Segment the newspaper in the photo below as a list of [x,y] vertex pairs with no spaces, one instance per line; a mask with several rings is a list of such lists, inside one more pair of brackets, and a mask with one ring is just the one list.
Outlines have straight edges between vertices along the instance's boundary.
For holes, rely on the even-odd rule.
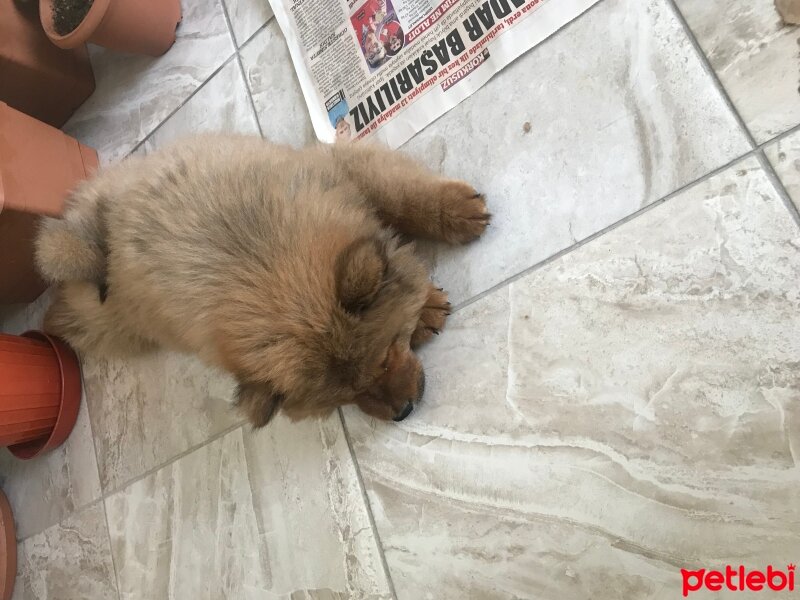
[[442,0],[342,0],[270,0],[278,22],[285,36],[317,137],[324,142],[375,138],[395,149],[427,125],[474,93],[502,68],[590,8],[599,0]]

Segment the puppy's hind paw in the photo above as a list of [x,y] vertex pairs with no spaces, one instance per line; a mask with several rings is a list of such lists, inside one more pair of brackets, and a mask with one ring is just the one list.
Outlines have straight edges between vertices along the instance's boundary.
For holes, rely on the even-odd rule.
[[465,182],[455,180],[442,183],[440,192],[442,237],[448,242],[454,244],[461,244],[469,242],[481,236],[490,222],[491,218],[483,195],[479,193],[471,186]]

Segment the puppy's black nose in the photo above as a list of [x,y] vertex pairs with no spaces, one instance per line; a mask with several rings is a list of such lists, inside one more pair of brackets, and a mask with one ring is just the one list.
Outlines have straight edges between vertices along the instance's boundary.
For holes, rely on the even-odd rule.
[[413,410],[413,406],[412,402],[408,402],[402,411],[396,416],[392,419],[396,422],[400,422],[410,415]]

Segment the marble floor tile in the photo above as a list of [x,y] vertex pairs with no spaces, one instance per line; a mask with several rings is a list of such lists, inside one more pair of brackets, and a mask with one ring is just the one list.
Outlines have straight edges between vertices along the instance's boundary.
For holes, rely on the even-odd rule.
[[681,598],[681,568],[715,568],[729,564],[763,568],[768,564],[785,566],[800,556],[800,368],[800,231],[756,159],[746,160],[456,313],[444,334],[422,353],[428,376],[427,396],[413,416],[400,424],[378,424],[355,410],[346,411],[346,420],[399,599],[589,598],[596,599]]
[[192,357],[164,351],[155,352],[127,359],[107,359],[91,356],[84,357],[83,370],[86,397],[94,435],[100,482],[105,493],[121,488],[128,482],[241,423],[242,419],[231,405],[235,383],[229,376],[209,367]]
[[241,47],[251,37],[265,24],[272,18],[273,12],[270,5],[269,0],[224,0],[226,5],[236,43]]
[[403,149],[448,175],[469,179],[486,195],[495,221],[485,237],[467,249],[437,247],[435,277],[458,303],[516,274],[745,153],[750,147],[702,64],[667,0],[609,0],[602,2],[546,42],[517,60],[478,92],[417,135]]
[[757,142],[763,143],[800,123],[800,95],[797,90],[800,85],[800,31],[797,27],[784,25],[775,8],[774,0],[675,0],[729,95]]
[[33,302],[25,304],[4,305],[0,306],[0,330],[5,333],[16,334],[20,334],[29,329],[40,329],[43,323],[45,313],[51,298],[51,293],[49,289]]
[[123,600],[146,599],[239,600],[277,598],[335,600],[389,597],[389,591],[357,478],[337,414],[326,421],[292,424],[280,416],[264,430],[253,433],[239,428],[107,498],[111,543]]
[[795,205],[800,211],[800,130],[766,147],[765,153]]
[[238,62],[232,59],[185,104],[147,138],[140,148],[141,152],[150,152],[179,138],[195,133],[219,131],[259,135],[258,126]]
[[176,43],[164,56],[155,58],[122,54],[91,46],[91,58],[97,84],[96,90],[64,127],[65,131],[98,150],[102,164],[108,164],[124,157],[169,115],[178,108],[234,52],[234,48],[220,0],[182,0],[183,20],[178,29]]
[[97,503],[19,544],[18,553],[18,573],[12,600],[114,600],[118,598],[104,511],[101,503]]
[[[59,522],[77,510],[97,500],[101,495],[98,472],[86,399],[84,393],[74,429],[64,444],[50,452],[35,459],[24,461],[14,458],[6,449],[0,449],[0,486],[8,497],[14,511],[18,539],[23,539],[38,533]],[[44,312],[49,302],[50,295],[46,292],[35,303],[6,308],[0,321],[0,332],[18,334],[26,330],[40,328]]]
[[241,56],[248,84],[251,91],[264,137],[274,142],[289,144],[300,147],[316,141],[308,112],[284,38],[276,21],[272,21],[240,50]]
[[75,426],[67,441],[60,447],[35,459],[24,461],[17,459],[6,450],[0,451],[0,486],[8,497],[14,512],[18,539],[23,539],[38,533],[55,524],[99,498],[101,494],[99,479],[85,394],[84,393]]

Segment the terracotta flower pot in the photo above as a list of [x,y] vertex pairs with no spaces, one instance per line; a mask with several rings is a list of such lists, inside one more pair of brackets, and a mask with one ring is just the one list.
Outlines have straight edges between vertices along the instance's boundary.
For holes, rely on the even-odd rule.
[[41,22],[47,35],[54,44],[62,48],[74,48],[88,41],[118,51],[157,56],[164,54],[175,42],[175,30],[181,19],[181,11],[180,0],[95,0],[81,23],[72,31],[64,35],[57,34],[53,22],[53,0],[39,0]]
[[10,0],[0,0],[0,100],[18,110],[56,127],[61,127],[74,112],[95,90],[95,82],[85,45],[80,45],[71,50],[64,50],[53,45],[46,36],[40,24],[38,5],[31,0],[23,4]]
[[30,331],[20,336],[0,334],[0,446],[6,446],[17,458],[30,459],[62,444],[72,430],[76,421],[81,398],[81,383],[79,362],[73,351],[59,340],[40,332]]
[[46,287],[37,274],[33,259],[33,243],[40,215],[61,216],[66,195],[78,182],[87,177],[97,169],[97,153],[58,130],[19,112],[0,102],[0,304],[33,301]]
[[10,505],[5,495],[0,489],[0,600],[10,600],[14,587],[17,564],[17,551],[15,525]]

